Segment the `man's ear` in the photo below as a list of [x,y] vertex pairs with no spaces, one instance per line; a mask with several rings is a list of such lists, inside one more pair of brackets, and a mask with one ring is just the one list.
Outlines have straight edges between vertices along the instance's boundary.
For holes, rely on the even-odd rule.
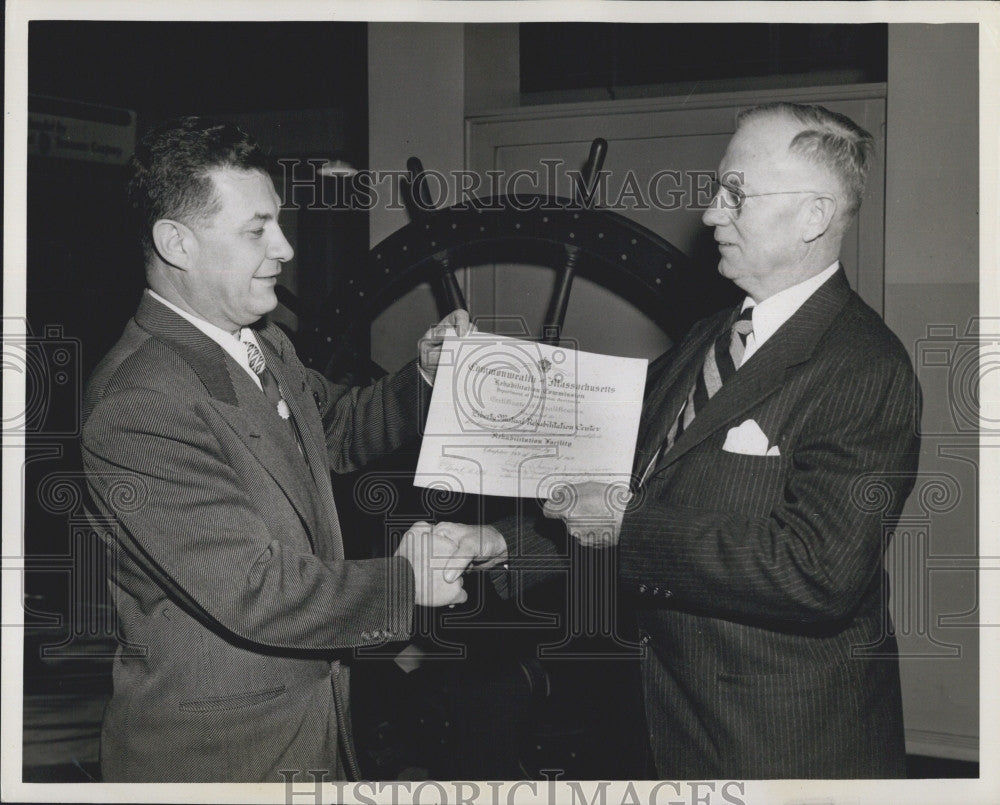
[[171,219],[159,219],[153,224],[152,237],[154,246],[158,254],[163,261],[175,267],[186,270],[192,265],[198,250],[198,241],[193,231],[187,225]]
[[825,234],[831,226],[836,216],[838,205],[837,198],[831,194],[823,194],[814,196],[803,208],[804,221],[803,238],[804,242],[812,242]]

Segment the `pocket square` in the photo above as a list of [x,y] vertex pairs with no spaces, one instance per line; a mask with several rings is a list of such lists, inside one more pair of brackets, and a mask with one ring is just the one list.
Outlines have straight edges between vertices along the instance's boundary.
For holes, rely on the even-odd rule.
[[780,451],[777,445],[769,446],[768,438],[754,419],[748,419],[736,427],[731,428],[728,432],[722,449],[727,452],[747,455],[770,456],[780,456]]

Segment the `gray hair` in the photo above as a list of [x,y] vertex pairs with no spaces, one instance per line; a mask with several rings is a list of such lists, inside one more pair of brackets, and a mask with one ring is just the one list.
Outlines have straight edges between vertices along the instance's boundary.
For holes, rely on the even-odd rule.
[[806,127],[793,137],[789,150],[827,168],[839,179],[847,195],[848,206],[844,213],[849,217],[856,213],[861,203],[869,171],[874,160],[875,145],[873,136],[846,116],[818,105],[809,105],[784,102],[773,102],[744,109],[736,116],[737,129],[751,120],[767,116],[782,116],[793,119]]

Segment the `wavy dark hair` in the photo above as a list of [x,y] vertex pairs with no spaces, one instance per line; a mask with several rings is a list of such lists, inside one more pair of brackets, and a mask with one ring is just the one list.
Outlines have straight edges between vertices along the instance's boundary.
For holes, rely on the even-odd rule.
[[196,116],[189,116],[167,122],[149,131],[138,144],[129,165],[128,200],[145,260],[149,262],[156,253],[152,238],[152,227],[158,219],[170,219],[186,222],[195,222],[215,214],[218,203],[209,171],[222,168],[268,171],[268,159],[257,143],[245,132],[233,124]]

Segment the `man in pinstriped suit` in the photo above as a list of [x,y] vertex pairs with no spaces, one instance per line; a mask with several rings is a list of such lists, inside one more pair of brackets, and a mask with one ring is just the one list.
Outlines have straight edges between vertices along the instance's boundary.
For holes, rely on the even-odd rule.
[[[842,237],[860,202],[873,151],[871,136],[848,119],[819,107],[779,104],[745,110],[719,167],[719,185],[703,221],[714,228],[720,254],[719,271],[748,294],[742,306],[699,322],[681,342],[650,366],[634,472],[638,482],[626,510],[609,511],[606,485],[582,484],[543,509],[581,543],[597,549],[616,545],[620,591],[635,598],[645,656],[642,662],[647,724],[658,776],[673,779],[898,777],[904,774],[904,747],[898,662],[886,608],[888,591],[881,561],[890,528],[912,487],[920,447],[914,430],[921,396],[906,351],[877,315],[851,290],[838,260]],[[552,551],[541,524],[515,526],[500,524],[515,556]],[[737,333],[738,313],[753,326]]]
[[[415,528],[405,534],[394,557],[346,562],[328,473],[354,469],[417,435],[419,384],[433,379],[442,328],[422,343],[421,360],[365,389],[335,386],[301,364],[285,334],[262,318],[276,306],[275,279],[293,253],[278,224],[278,201],[261,151],[241,130],[226,124],[188,117],[151,132],[137,148],[130,189],[145,251],[148,288],[125,332],[90,378],[84,404],[83,457],[98,530],[114,547],[112,588],[124,642],[114,662],[114,691],[101,731],[104,780],[144,782],[284,781],[283,773],[340,779],[360,775],[352,747],[348,709],[348,649],[409,638],[414,604],[438,606],[466,600],[460,579],[444,580],[445,569],[458,574],[480,549]],[[459,310],[442,323],[464,330],[469,318]]]

